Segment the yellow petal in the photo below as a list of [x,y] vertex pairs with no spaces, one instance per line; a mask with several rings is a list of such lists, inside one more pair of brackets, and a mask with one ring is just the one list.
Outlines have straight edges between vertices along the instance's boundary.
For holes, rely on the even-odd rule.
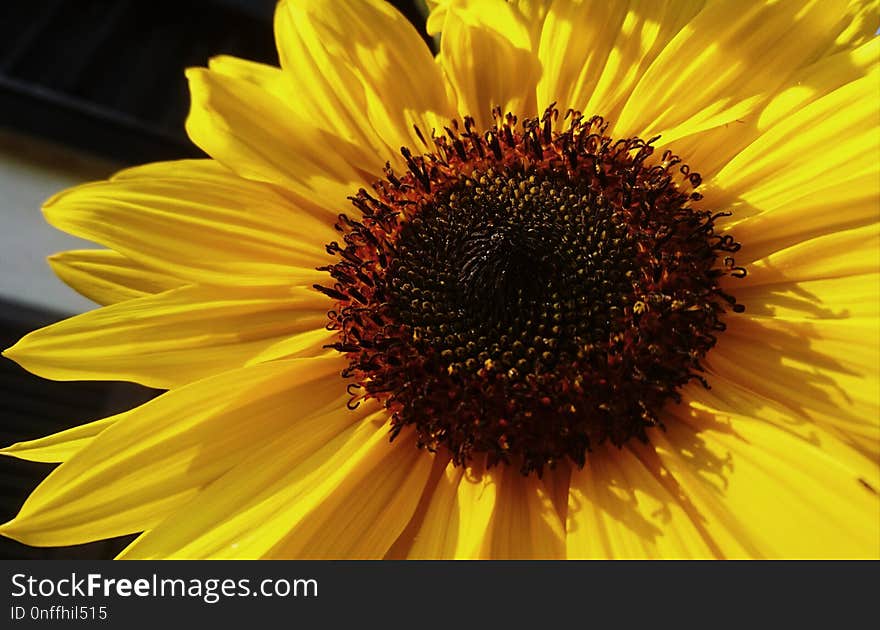
[[[551,0],[508,0],[509,5],[517,10],[530,31],[533,50],[537,50],[542,28],[547,14],[551,7]],[[458,0],[425,0],[430,12],[426,21],[426,30],[428,34],[437,36],[441,33],[444,25],[448,8]],[[486,4],[486,8],[489,12],[496,7]],[[480,5],[474,5],[475,9]]]
[[65,430],[42,438],[16,443],[0,450],[0,454],[7,455],[30,461],[50,463],[56,463],[65,461],[90,444],[97,435],[116,422],[115,417],[109,417]]
[[236,284],[251,286],[310,284],[322,275],[313,268],[327,262],[326,253],[322,251],[323,241],[332,239],[334,233],[326,225],[304,213],[299,213],[269,187],[242,179],[211,161],[203,160],[154,164],[124,171],[109,181],[82,185],[61,193],[45,203],[44,213],[51,224],[74,235],[98,242],[151,269],[158,269],[188,281],[221,285]]
[[880,11],[880,3],[876,0],[849,0],[846,13],[845,28],[840,32],[832,45],[825,54],[832,54],[842,49],[860,45],[876,37],[878,28],[877,16]]
[[651,458],[649,453],[640,453],[644,461],[628,449],[605,446],[588,453],[587,466],[572,473],[567,529],[567,557],[582,559],[686,559],[715,557],[716,553],[693,518],[686,497],[668,476],[664,477],[655,457]]
[[616,121],[622,108],[636,84],[658,54],[689,20],[700,11],[703,2],[691,0],[628,2],[608,2],[600,0],[587,0],[582,2],[556,2],[551,5],[544,22],[538,53],[543,71],[537,89],[539,108],[556,101],[562,111],[572,108],[590,115],[600,115],[611,121]]
[[148,268],[112,250],[89,249],[91,250],[71,250],[52,255],[47,259],[56,275],[79,293],[99,304],[106,305],[155,294],[181,286],[184,282],[164,272]]
[[774,94],[797,69],[815,61],[844,26],[846,3],[842,0],[815,0],[811,2],[788,0],[772,3],[750,3],[745,5],[739,0],[722,0],[710,3],[670,41],[641,78],[623,109],[615,129],[617,135],[662,135],[665,142],[735,121],[748,115],[765,96]]
[[745,216],[731,227],[731,232],[745,245],[737,260],[749,261],[809,239],[877,222],[880,196],[880,141],[875,100],[880,76],[876,72],[839,88],[782,119],[730,161],[714,179],[713,184],[725,191],[712,196],[711,204],[717,207],[731,206],[735,218]]
[[[880,328],[876,317],[858,318],[847,316],[826,319],[810,318],[796,319],[753,315],[728,318],[726,331],[723,336],[725,347],[733,347],[738,354],[752,351],[752,344],[766,352],[775,353],[782,360],[790,359],[812,366],[817,371],[837,372],[852,374],[859,373],[877,382],[880,354]],[[875,291],[875,297],[880,297]]]
[[457,466],[450,461],[431,496],[427,511],[407,553],[409,558],[433,559],[477,559],[490,557],[488,530],[496,507],[496,498],[498,470],[486,470],[483,465]]
[[796,320],[807,319],[814,320],[867,319],[880,317],[880,303],[877,298],[878,288],[878,276],[876,272],[846,275],[829,279],[803,280],[796,282],[767,283],[744,286],[727,286],[747,307],[746,316],[767,317]]
[[876,558],[880,555],[880,496],[849,465],[825,452],[821,444],[811,443],[764,421],[750,418],[721,419],[705,414],[689,422],[668,422],[666,432],[653,431],[651,440],[663,466],[678,482],[693,506],[702,526],[724,557],[799,558]]
[[564,526],[556,509],[551,495],[541,480],[534,475],[525,476],[514,466],[503,466],[498,472],[495,509],[488,534],[490,538],[489,557],[496,559],[559,559],[565,557],[565,537]]
[[[744,416],[770,424],[810,444],[819,446],[827,455],[845,464],[856,476],[875,488],[880,486],[880,469],[877,464],[880,445],[880,421],[876,412],[872,415],[860,415],[849,426],[844,423],[845,413],[829,414],[830,419],[821,417],[815,420],[804,414],[803,400],[782,396],[768,398],[750,389],[747,383],[741,383],[713,374],[709,377],[713,386],[709,390],[695,386],[688,387],[682,392],[683,403],[671,411],[678,421],[683,421],[699,429],[705,424],[731,423]],[[861,448],[858,440],[853,439],[860,429],[873,429],[873,446],[867,449]]]
[[384,162],[400,160],[400,146],[421,146],[412,125],[418,125],[426,138],[437,128],[454,116],[454,109],[448,101],[441,73],[425,43],[410,22],[390,4],[379,0],[338,1],[334,0],[307,0],[279,3],[275,17],[275,29],[280,61],[290,83],[295,86],[297,98],[290,105],[302,120],[326,129],[345,141],[364,148],[372,158],[363,165],[378,175]]
[[721,385],[741,388],[752,398],[760,398],[762,407],[772,403],[783,406],[788,422],[822,427],[871,457],[880,458],[880,359],[880,334],[876,324],[880,311],[880,275],[875,273],[815,281],[760,285],[737,292],[737,297],[746,307],[746,313],[728,318],[726,331],[707,358],[714,392]]
[[[361,149],[367,146],[364,136],[348,136],[345,129],[340,127],[338,118],[328,114],[327,108],[314,108],[309,98],[304,97],[305,91],[315,89],[315,83],[303,81],[300,72],[285,72],[282,68],[226,55],[218,55],[209,59],[208,67],[212,72],[251,83],[281,101],[297,120],[303,120],[306,124],[319,128],[327,133],[324,137],[331,139],[337,136],[341,139],[360,141],[349,146],[344,142],[327,149],[343,152],[350,150],[346,157],[349,163],[379,173],[384,162],[384,158],[376,152],[365,152]],[[285,9],[279,5],[276,19],[280,20]],[[300,57],[300,64],[309,64],[308,58]],[[367,137],[373,138],[373,134],[367,132]],[[382,147],[382,153],[387,153],[386,147]],[[363,120],[357,119],[358,124],[363,124]],[[392,151],[396,156],[397,148]],[[292,53],[293,59],[298,56]]]
[[362,148],[315,126],[313,121],[299,118],[279,97],[248,80],[200,68],[187,69],[192,104],[185,126],[191,140],[219,162],[242,177],[279,185],[332,212],[338,208],[348,206],[347,197],[376,178],[375,158]]
[[412,433],[405,432],[389,445],[387,415],[383,410],[344,431],[308,457],[295,456],[283,443],[260,451],[212,485],[191,505],[192,513],[177,515],[134,542],[120,557],[127,558],[250,558],[267,557],[290,558],[381,558],[405,526],[416,507],[431,467],[432,456],[416,448]]
[[835,54],[823,57],[813,64],[801,70],[793,76],[788,88],[774,96],[762,110],[757,126],[762,131],[767,131],[776,123],[797,112],[803,107],[829,95],[841,88],[862,78],[875,71],[880,57],[880,40],[873,38],[857,47],[845,49]]
[[[233,206],[244,210],[245,214],[260,217],[266,215],[278,221],[283,230],[304,238],[296,247],[311,245],[315,235],[334,225],[339,217],[335,209],[320,206],[288,189],[270,183],[243,178],[216,160],[208,159],[186,159],[173,161],[147,163],[119,171],[111,177],[111,181],[148,180],[164,180],[170,182],[197,182],[199,186],[206,188],[214,187],[233,199]],[[224,63],[221,74],[228,73],[229,69]],[[232,73],[233,77],[240,78],[238,74]],[[141,186],[146,182],[138,181]],[[271,69],[280,73],[280,69]]]
[[311,288],[292,288],[286,291],[240,291],[226,296],[204,287],[188,286],[161,294],[120,303],[76,316],[28,334],[3,354],[32,372],[53,380],[126,380],[157,388],[166,389],[243,365],[279,340],[323,329],[327,301]]
[[369,442],[352,458],[351,465],[341,465],[341,460],[331,461],[324,469],[324,483],[299,498],[291,513],[294,526],[268,553],[269,558],[313,558],[380,559],[384,555],[407,525],[418,504],[432,467],[433,455],[417,447],[414,432],[403,433],[389,446],[386,425],[379,431],[378,440]]
[[862,227],[838,231],[804,241],[773,253],[755,262],[749,262],[748,247],[744,246],[743,255],[736,260],[748,263],[748,274],[744,279],[727,281],[731,289],[749,289],[763,285],[790,286],[798,282],[849,277],[877,273],[880,269],[880,251],[877,244],[880,239],[880,227],[876,223]]
[[[754,360],[755,370],[774,369],[778,371],[761,383],[756,380],[753,373],[745,369],[740,361],[732,361],[718,352],[711,360],[709,379],[714,389],[728,387],[742,389],[761,408],[768,406],[783,406],[791,423],[813,425],[828,432],[860,453],[875,458],[880,457],[880,428],[875,420],[878,416],[878,395],[869,391],[860,392],[857,388],[864,385],[864,379],[861,375],[854,377],[844,375],[831,379],[826,376],[813,374],[808,365],[794,364],[793,368],[779,369],[779,362],[769,362],[763,357]],[[798,377],[809,379],[804,396],[797,399],[796,381]],[[854,390],[846,389],[851,383]]]
[[[235,370],[173,390],[133,410],[114,417],[114,424],[97,435],[90,444],[53,471],[29,497],[16,518],[0,527],[0,533],[35,546],[70,545],[150,529],[191,500],[206,485],[226,472],[261,446],[284,435],[290,448],[301,453],[313,451],[357,418],[356,414],[341,414],[334,424],[323,416],[330,410],[345,409],[344,382],[337,377],[345,361],[336,356],[324,359],[298,359]],[[308,419],[320,415],[322,425]]]
[[552,3],[550,0],[515,0],[512,4],[518,9],[531,33],[532,45],[532,50],[537,50],[539,45],[543,25]]
[[511,112],[521,119],[539,114],[538,107],[547,107],[550,103],[536,104],[535,89],[540,73],[540,64],[533,49],[530,31],[522,15],[503,0],[456,0],[449,3],[444,14],[439,60],[458,99],[458,111],[475,119],[479,128],[486,129],[493,125],[492,108],[500,107],[503,113]]
[[226,55],[218,55],[209,59],[208,65],[209,69],[218,73],[248,81],[282,98],[295,95],[293,87],[280,68],[261,63]]
[[880,366],[877,321],[880,309],[880,256],[875,225],[807,241],[750,265],[750,275],[745,281],[731,282],[728,288],[746,308],[745,314],[727,317],[728,330],[707,358],[713,385],[722,379],[766,400],[784,404],[793,421],[817,423],[864,453],[880,458],[880,384]]
[[247,360],[246,365],[251,365],[264,362],[306,356],[313,356],[324,353],[326,344],[330,344],[339,332],[322,327],[281,338],[277,342],[271,343]]
[[[718,189],[714,179],[718,172],[742,151],[778,123],[810,104],[867,75],[880,62],[880,40],[873,39],[857,48],[843,50],[833,55],[821,58],[816,62],[798,70],[774,93],[764,95],[752,115],[707,131],[702,131],[676,140],[671,148],[700,172],[706,185],[702,190],[706,197],[705,207],[725,207],[735,202],[730,194]],[[839,123],[839,118],[835,115],[831,124]],[[804,129],[805,133],[811,133],[812,129]],[[831,142],[831,146],[836,146],[836,142]]]

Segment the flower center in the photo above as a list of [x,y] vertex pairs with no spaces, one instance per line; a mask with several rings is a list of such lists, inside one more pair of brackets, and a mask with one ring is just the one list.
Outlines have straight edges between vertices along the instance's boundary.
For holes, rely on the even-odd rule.
[[668,151],[656,165],[645,164],[654,147],[638,138],[611,141],[601,118],[584,119],[573,111],[567,132],[553,133],[550,125],[559,112],[550,108],[541,119],[526,120],[519,131],[514,117],[496,115],[496,127],[481,136],[473,132],[471,119],[434,141],[433,151],[417,157],[403,149],[409,170],[399,177],[389,169],[372,196],[362,189],[352,200],[363,216],[358,221],[341,214],[337,228],[345,239],[326,248],[340,260],[325,268],[335,280],[332,287],[315,286],[338,302],[327,326],[340,336],[331,346],[347,356],[353,407],[363,398],[380,398],[392,413],[392,439],[405,426],[414,425],[420,447],[448,449],[458,464],[477,453],[487,453],[489,463],[512,463],[528,474],[567,457],[581,467],[590,448],[607,440],[619,446],[633,438],[647,440],[646,428],[660,424],[658,412],[691,378],[703,382],[701,360],[715,343],[725,309],[743,310],[718,284],[720,276],[745,274],[729,255],[740,248],[732,237],[714,234],[716,215],[692,208],[700,178]]

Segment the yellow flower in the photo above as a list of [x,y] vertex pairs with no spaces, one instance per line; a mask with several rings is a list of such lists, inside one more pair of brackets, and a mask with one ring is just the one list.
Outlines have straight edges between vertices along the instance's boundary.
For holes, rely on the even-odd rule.
[[58,194],[43,208],[50,224],[108,249],[58,253],[50,261],[60,278],[104,307],[29,334],[5,354],[46,379],[126,379],[170,391],[134,410],[2,451],[11,456],[60,464],[0,532],[31,545],[66,545],[143,531],[120,557],[543,557],[547,558],[876,557],[880,555],[878,380],[878,203],[879,157],[877,2],[696,0],[657,2],[449,0],[433,2],[427,30],[440,36],[436,58],[402,15],[380,1],[292,0],[279,4],[275,22],[281,69],[223,56],[187,73],[193,100],[186,131],[212,159],[152,164]]

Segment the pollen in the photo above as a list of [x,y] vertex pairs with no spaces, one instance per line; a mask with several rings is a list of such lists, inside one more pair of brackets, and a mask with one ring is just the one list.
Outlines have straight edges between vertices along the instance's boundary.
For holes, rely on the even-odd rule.
[[337,227],[342,239],[326,247],[336,260],[325,268],[334,282],[315,286],[336,302],[327,325],[339,335],[330,346],[348,357],[353,407],[364,398],[378,398],[392,413],[392,440],[405,426],[415,426],[420,448],[448,450],[457,464],[484,453],[490,464],[517,465],[524,474],[541,471],[566,458],[582,467],[591,448],[607,441],[620,447],[631,439],[648,440],[647,430],[660,425],[660,411],[691,379],[706,385],[701,362],[725,327],[723,314],[743,308],[717,284],[723,275],[743,276],[732,256],[740,247],[730,235],[716,235],[716,221],[725,214],[698,209],[700,176],[669,151],[655,159],[653,140],[611,139],[604,119],[567,112],[565,132],[552,131],[560,113],[551,106],[541,118],[519,121],[496,110],[494,127],[479,135],[471,119],[447,129],[419,156],[403,148],[407,171],[399,174],[386,167],[385,179],[350,198],[361,216],[340,215]]

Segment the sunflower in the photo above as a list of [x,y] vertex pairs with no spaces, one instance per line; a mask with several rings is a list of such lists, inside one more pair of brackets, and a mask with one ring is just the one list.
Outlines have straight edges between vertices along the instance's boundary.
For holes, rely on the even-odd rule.
[[49,224],[107,248],[61,252],[49,259],[60,278],[102,307],[33,332],[4,354],[35,374],[55,380],[126,380],[169,391],[133,410],[2,450],[9,456],[59,463],[0,532],[32,546],[67,545],[139,532],[121,558],[775,558],[880,556],[878,380],[878,194],[879,182],[877,6],[875,2],[695,0],[640,2],[449,0],[432,3],[426,27],[440,42],[436,57],[397,10],[379,1],[290,0],[279,4],[274,21],[280,69],[223,55],[187,72],[192,98],[187,134],[211,158],[149,164],[58,194],[43,207]]

